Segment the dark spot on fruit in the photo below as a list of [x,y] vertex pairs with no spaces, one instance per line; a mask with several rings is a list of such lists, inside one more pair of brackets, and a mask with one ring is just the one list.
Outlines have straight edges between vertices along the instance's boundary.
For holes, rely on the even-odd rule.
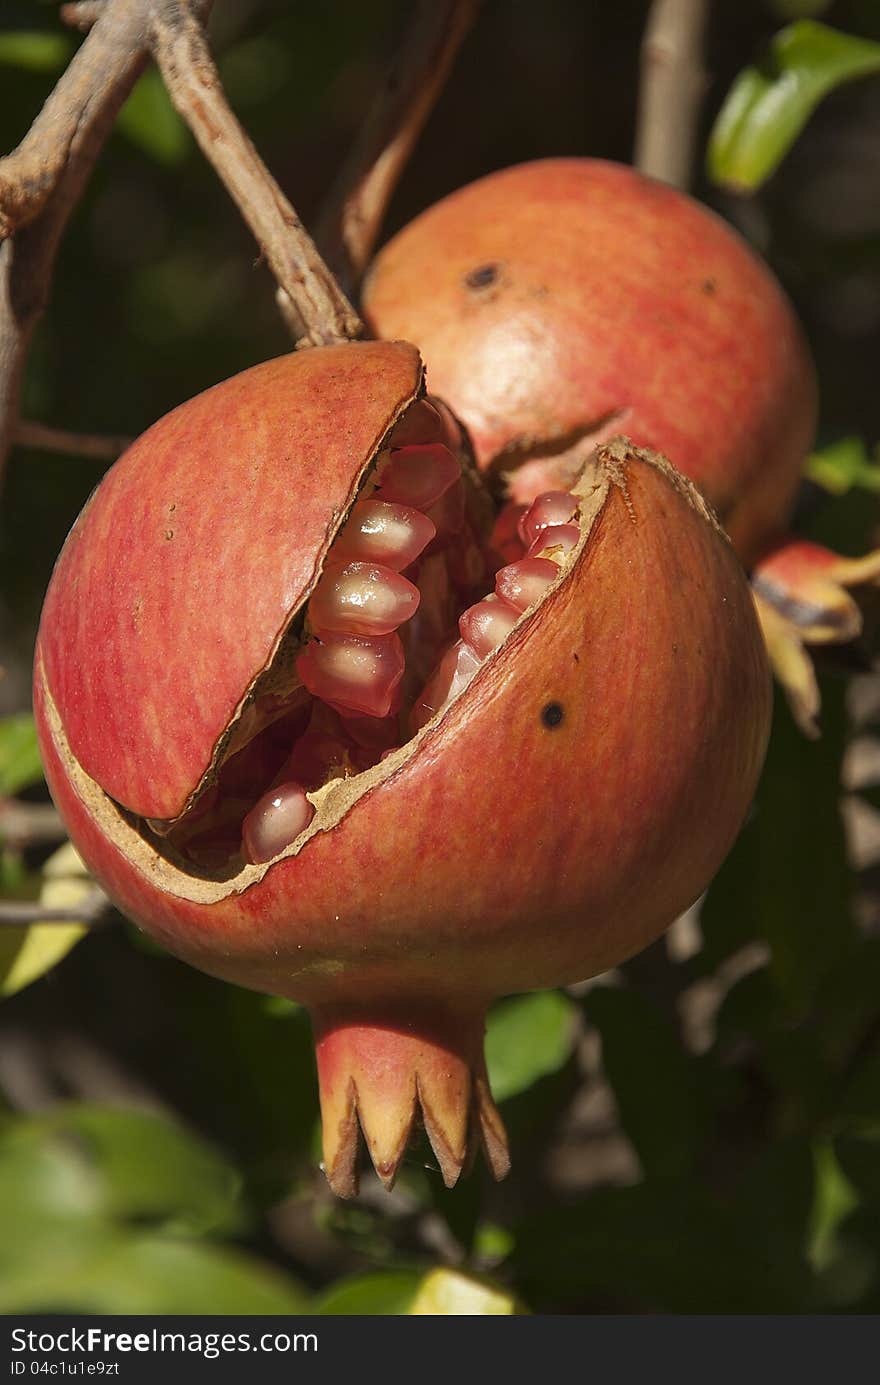
[[493,262],[475,268],[465,275],[465,285],[472,290],[480,290],[491,286],[497,281],[499,274],[499,266]]
[[165,531],[165,539],[169,541],[174,538],[174,529],[169,529]]
[[549,729],[554,729],[560,725],[564,717],[564,713],[562,705],[557,702],[548,702],[541,711],[541,719],[545,727]]
[[702,282],[701,288],[703,293],[711,296],[715,294],[717,290],[717,285],[715,280],[711,278],[708,278]]

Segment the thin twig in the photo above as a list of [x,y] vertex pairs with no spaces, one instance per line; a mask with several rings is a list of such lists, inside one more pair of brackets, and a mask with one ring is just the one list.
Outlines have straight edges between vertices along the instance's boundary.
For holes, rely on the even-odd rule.
[[15,799],[0,799],[0,841],[21,849],[30,846],[63,841],[67,834],[59,814],[52,805],[43,803],[29,803]]
[[96,887],[76,908],[61,908],[42,905],[38,902],[0,901],[0,928],[29,926],[35,924],[64,924],[74,923],[89,927],[97,926],[104,921],[112,907],[106,895]]
[[653,0],[644,35],[641,52],[641,75],[635,156],[635,164],[642,172],[685,190],[690,184],[699,112],[705,86],[702,52],[709,0]]
[[59,13],[62,22],[69,27],[78,29],[86,33],[97,20],[103,11],[106,0],[71,0],[71,3],[62,4]]
[[0,247],[0,472],[6,457],[16,425],[25,363],[32,335],[46,305],[56,253],[64,230],[119,111],[146,62],[147,19],[150,0],[109,0],[19,147],[0,162],[0,213],[7,236]]
[[359,282],[376,242],[393,192],[445,83],[457,53],[476,16],[481,0],[419,0],[411,26],[397,53],[375,103],[338,176],[321,217],[316,238],[331,268],[351,290]]
[[16,446],[103,461],[114,461],[130,444],[131,438],[74,433],[32,421],[19,420],[14,429],[13,441]]
[[191,0],[156,0],[151,39],[153,53],[172,101],[226,187],[250,227],[284,294],[295,309],[294,326],[299,345],[320,345],[342,341],[358,335],[362,329],[360,321],[318,253],[310,237],[228,105],[202,28],[192,13]]

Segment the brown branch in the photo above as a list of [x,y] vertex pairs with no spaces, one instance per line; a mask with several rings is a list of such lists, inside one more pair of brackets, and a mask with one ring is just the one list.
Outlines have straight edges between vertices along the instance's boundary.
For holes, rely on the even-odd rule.
[[293,311],[292,320],[299,346],[329,344],[355,337],[363,329],[360,321],[318,253],[308,234],[228,105],[202,28],[193,15],[190,0],[156,0],[152,31],[152,50],[174,105],[189,126],[204,153],[215,168],[252,231]]
[[131,438],[73,433],[36,422],[19,420],[14,429],[13,438],[14,445],[32,449],[104,461],[114,461],[130,444]]
[[132,88],[146,60],[148,0],[109,0],[19,147],[0,162],[0,218],[8,236],[0,245],[0,471],[8,451],[16,424],[25,363],[32,335],[46,304],[54,263],[61,237],[122,104]]
[[104,921],[112,907],[106,895],[96,887],[76,908],[60,908],[42,905],[38,902],[0,901],[0,928],[29,926],[35,924],[57,924],[74,923],[91,927],[96,926]]
[[702,51],[709,0],[653,0],[641,48],[641,77],[634,163],[642,172],[685,190],[690,184],[699,111],[705,88]]
[[481,0],[419,0],[413,21],[397,53],[375,103],[333,187],[315,237],[333,270],[350,289],[359,282],[380,232],[391,197],[428,118],[444,86],[460,46],[475,20]]
[[78,29],[86,33],[97,20],[103,11],[106,0],[71,0],[71,3],[64,3],[58,12],[62,22],[69,27]]
[[44,803],[30,803],[14,799],[0,799],[0,841],[21,849],[31,846],[63,841],[67,834],[59,814],[52,805]]

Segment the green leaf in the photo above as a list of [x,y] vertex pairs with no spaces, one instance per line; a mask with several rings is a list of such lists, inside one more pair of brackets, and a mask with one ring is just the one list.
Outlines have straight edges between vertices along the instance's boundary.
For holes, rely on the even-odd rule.
[[388,1271],[370,1273],[339,1281],[324,1293],[311,1308],[312,1312],[323,1315],[407,1315],[423,1277],[416,1271]]
[[142,75],[122,109],[116,125],[127,138],[155,161],[168,167],[178,166],[190,151],[191,138],[185,125],[172,105],[161,77],[153,67]]
[[707,161],[709,176],[716,182],[738,191],[753,192],[771,175],[790,148],[820,101],[841,84],[880,71],[880,44],[843,33],[805,18],[776,33],[765,61],[738,74],[718,115],[709,141]]
[[237,1206],[241,1179],[231,1166],[198,1138],[163,1117],[138,1111],[83,1105],[62,1108],[37,1124],[40,1129],[63,1136],[77,1136],[83,1141],[85,1150],[99,1171],[103,1187],[103,1210],[114,1218],[161,1219],[167,1230],[200,1232],[237,1229],[241,1221]]
[[284,1274],[243,1253],[224,1248],[177,1240],[159,1233],[121,1237],[82,1264],[73,1282],[54,1284],[51,1298],[27,1306],[112,1314],[286,1315],[304,1313],[307,1299],[299,1287]]
[[[11,996],[56,966],[88,931],[88,925],[76,923],[37,923],[25,927],[0,929],[0,997]],[[73,846],[68,841],[48,859],[43,868],[44,880],[40,892],[40,902],[50,909],[76,909],[92,895],[95,888]]]
[[596,987],[583,1000],[586,1013],[601,1035],[603,1068],[613,1088],[623,1126],[632,1141],[646,1176],[668,1177],[686,1173],[694,1168],[706,1137],[707,1114],[701,1094],[701,1071],[697,1060],[686,1052],[676,1034],[650,1002],[636,990]]
[[843,495],[855,487],[880,493],[880,460],[869,453],[862,439],[857,437],[845,437],[814,453],[808,459],[805,471],[807,477],[833,495]]
[[36,73],[52,74],[59,71],[67,64],[74,48],[74,42],[66,35],[49,32],[29,31],[20,31],[0,34],[0,63],[9,66]]
[[814,1193],[808,1253],[811,1264],[820,1272],[831,1263],[835,1253],[838,1229],[847,1216],[859,1205],[860,1198],[856,1189],[846,1176],[837,1158],[833,1144],[829,1141],[817,1141],[814,1146],[815,1174]]
[[[186,1231],[227,1228],[241,1223],[237,1174],[207,1146],[163,1117],[87,1106],[69,1106],[40,1117],[7,1121],[0,1136],[0,1312],[62,1310],[110,1313],[285,1313],[302,1311],[306,1303],[297,1284],[257,1259],[227,1248],[197,1243]],[[144,1227],[145,1217],[158,1224]]]
[[0,719],[0,796],[11,797],[23,789],[42,780],[42,768],[33,716],[24,713]]
[[571,1052],[574,1040],[577,1008],[569,998],[557,991],[543,991],[505,1000],[493,1007],[488,1019],[485,1050],[491,1088],[496,1101],[504,1101],[525,1091],[540,1078],[561,1068]]

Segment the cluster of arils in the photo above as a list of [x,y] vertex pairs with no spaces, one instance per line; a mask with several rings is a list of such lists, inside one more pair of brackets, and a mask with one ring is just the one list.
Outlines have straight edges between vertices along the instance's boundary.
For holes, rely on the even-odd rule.
[[[266,700],[250,721],[255,734],[221,768],[217,781],[166,836],[182,857],[203,868],[224,868],[235,857],[255,865],[270,861],[290,847],[314,820],[316,793],[332,780],[353,776],[384,759],[444,709],[466,688],[484,660],[502,645],[518,621],[552,586],[580,537],[577,497],[567,492],[548,492],[515,513],[516,533],[503,548],[517,559],[494,572],[494,591],[485,594],[493,565],[492,550],[481,539],[459,430],[444,405],[421,400],[408,412],[377,456],[372,474],[335,538],[307,607],[291,688]],[[152,824],[160,836],[166,835],[161,822]]]

